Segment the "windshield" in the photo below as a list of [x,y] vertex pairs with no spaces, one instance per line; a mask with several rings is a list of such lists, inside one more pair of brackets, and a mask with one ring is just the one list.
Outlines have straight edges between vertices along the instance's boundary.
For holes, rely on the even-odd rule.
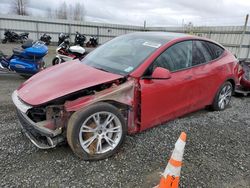
[[163,44],[163,42],[150,36],[130,35],[123,35],[112,40],[104,44],[92,52],[83,59],[82,62],[90,66],[109,72],[122,75],[126,75],[130,73],[136,69],[139,65],[143,63],[143,61]]

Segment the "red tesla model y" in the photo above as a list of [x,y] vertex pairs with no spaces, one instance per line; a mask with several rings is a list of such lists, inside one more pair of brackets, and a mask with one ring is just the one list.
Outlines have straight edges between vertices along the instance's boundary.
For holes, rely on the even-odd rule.
[[209,106],[216,110],[223,110],[228,106],[235,87],[239,85],[238,74],[238,61],[232,54],[221,45],[208,39],[182,34],[158,32],[140,32],[120,36],[102,45],[90,53],[81,61],[77,60],[65,63],[48,68],[32,77],[21,85],[12,95],[13,102],[17,108],[17,113],[23,129],[29,139],[38,147],[44,149],[54,147],[66,140],[75,154],[85,160],[97,160],[109,157],[118,150],[127,134],[137,133],[183,115]]

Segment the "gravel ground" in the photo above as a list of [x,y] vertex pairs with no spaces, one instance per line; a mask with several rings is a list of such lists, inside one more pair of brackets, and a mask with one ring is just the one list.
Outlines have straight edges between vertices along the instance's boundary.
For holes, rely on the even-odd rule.
[[[250,187],[250,97],[232,98],[231,107],[222,112],[213,112],[206,110],[202,110],[133,136],[128,136],[123,146],[116,155],[108,159],[96,162],[89,162],[81,161],[73,154],[68,146],[61,146],[54,149],[46,150],[38,150],[21,132],[12,102],[10,97],[12,92],[24,81],[20,76],[0,73],[0,114],[1,118],[0,125],[0,187],[110,187],[143,187],[141,188],[151,187],[159,182],[161,172],[163,172],[175,143],[182,131],[186,132],[188,137],[184,157],[184,166],[182,167],[180,187],[214,187],[243,188]],[[4,45],[0,44],[0,49],[7,51],[14,45]],[[50,47],[49,58],[53,57],[54,48]]]

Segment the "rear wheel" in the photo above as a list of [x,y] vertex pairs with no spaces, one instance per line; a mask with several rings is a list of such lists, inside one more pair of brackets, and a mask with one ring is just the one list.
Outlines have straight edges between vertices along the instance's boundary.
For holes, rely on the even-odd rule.
[[212,109],[215,110],[220,111],[225,109],[230,104],[231,98],[233,92],[233,88],[232,84],[228,81],[226,82],[222,85],[217,93],[213,103],[212,105]]
[[45,69],[46,68],[44,60],[43,62],[42,60],[39,64],[39,71],[41,71]]
[[67,129],[67,140],[71,148],[76,155],[81,158],[85,160],[99,160],[107,158],[116,153],[119,148],[123,142],[127,131],[124,118],[118,109],[112,105],[107,103],[98,103],[89,107],[85,110],[81,112],[75,112],[70,119]]

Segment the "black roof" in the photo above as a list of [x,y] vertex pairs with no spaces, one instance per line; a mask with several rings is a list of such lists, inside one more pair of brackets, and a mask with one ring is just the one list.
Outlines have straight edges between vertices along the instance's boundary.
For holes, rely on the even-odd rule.
[[145,31],[147,32],[136,32],[128,34],[129,35],[132,37],[134,36],[136,38],[140,37],[144,38],[149,39],[163,43],[167,43],[167,42],[172,40],[175,39],[184,37],[188,37],[189,36],[190,38],[190,35],[185,34],[181,33],[165,32],[149,32]]

